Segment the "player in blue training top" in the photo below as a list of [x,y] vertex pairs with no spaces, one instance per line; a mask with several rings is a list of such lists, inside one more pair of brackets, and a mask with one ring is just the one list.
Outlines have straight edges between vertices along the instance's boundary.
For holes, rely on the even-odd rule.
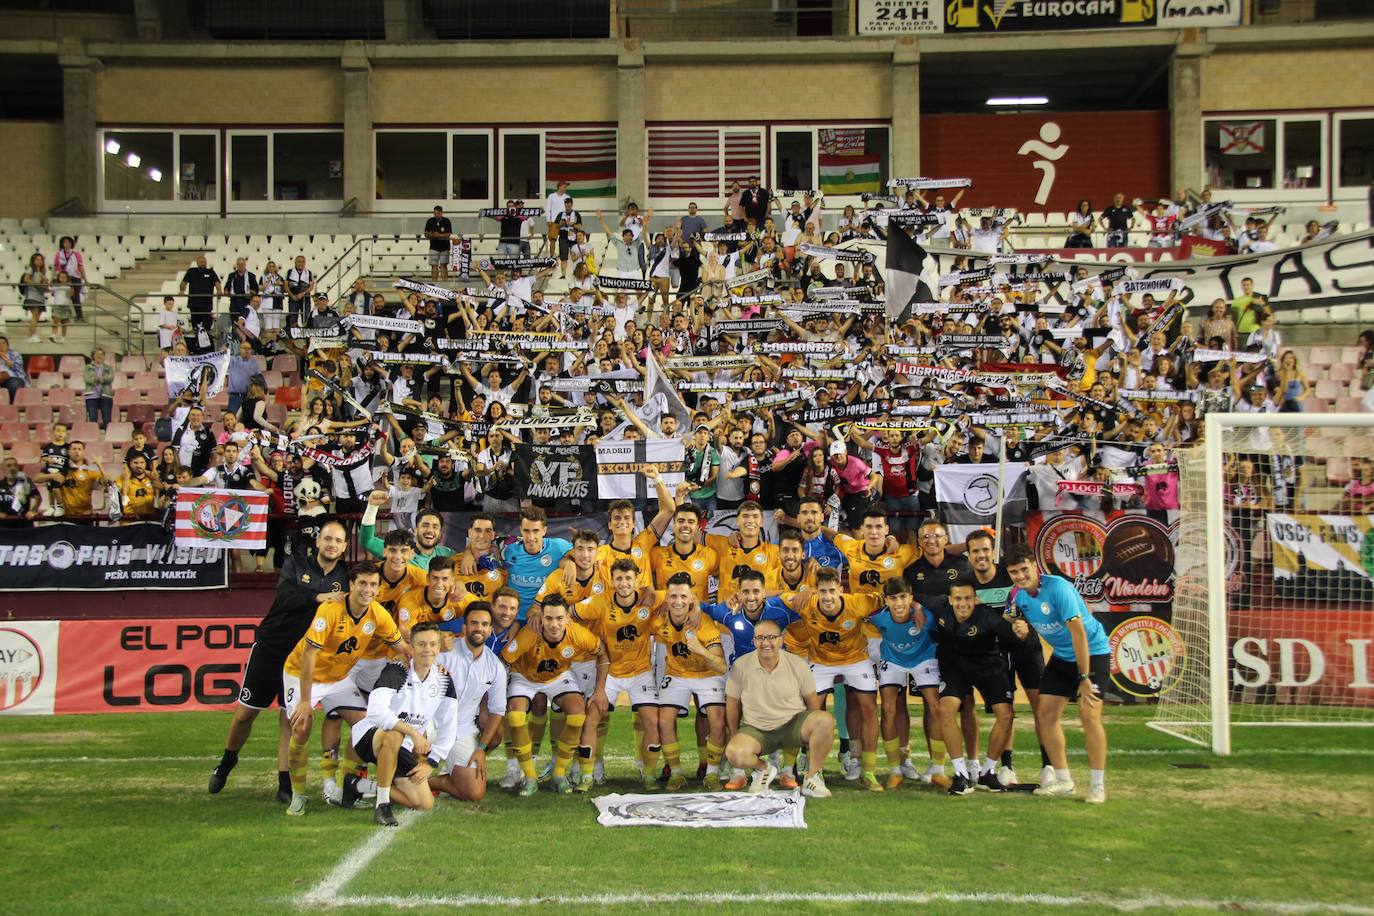
[[503,552],[503,565],[508,571],[508,583],[520,595],[519,620],[523,625],[530,606],[549,575],[557,568],[564,555],[571,550],[572,544],[567,539],[546,537],[547,521],[545,511],[537,507],[526,507],[520,511],[520,540],[506,546]]
[[[882,634],[878,669],[881,703],[881,732],[890,773],[884,788],[897,789],[908,776],[945,789],[951,784],[943,766],[946,755],[938,711],[941,678],[933,635],[936,625],[933,615],[921,613],[914,601],[910,584],[902,576],[886,580],[883,587],[885,603],[869,621]],[[917,771],[911,759],[909,746],[910,722],[906,696],[909,688],[924,697],[923,721],[931,762],[924,772]]]
[[825,505],[820,499],[813,497],[803,497],[800,501],[797,516],[795,521],[804,538],[803,545],[807,559],[815,559],[819,566],[843,571],[846,561],[844,555],[824,533]]
[[1006,551],[1006,569],[1017,589],[1011,604],[1017,615],[1012,630],[1023,637],[1031,626],[1054,651],[1041,680],[1038,709],[1043,739],[1056,779],[1039,787],[1034,794],[1070,796],[1076,791],[1068,766],[1061,716],[1070,699],[1077,698],[1090,767],[1090,786],[1086,801],[1097,805],[1105,801],[1105,772],[1108,744],[1102,720],[1102,698],[1109,676],[1109,643],[1103,627],[1093,616],[1072,584],[1062,577],[1041,574],[1031,549],[1019,544]]

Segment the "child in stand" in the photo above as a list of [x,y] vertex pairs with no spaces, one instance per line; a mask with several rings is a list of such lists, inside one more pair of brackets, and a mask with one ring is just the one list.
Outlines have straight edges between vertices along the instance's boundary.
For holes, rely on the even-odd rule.
[[177,314],[174,296],[165,296],[158,320],[158,330],[159,346],[165,356],[172,354],[175,343],[182,337],[182,323]]
[[52,341],[58,343],[65,342],[68,332],[68,326],[74,315],[74,291],[67,271],[59,270],[49,291],[51,298]]
[[389,488],[388,494],[391,504],[391,519],[394,528],[413,531],[419,503],[424,495],[424,490],[417,486],[417,478],[413,469],[405,468],[398,473],[398,482]]

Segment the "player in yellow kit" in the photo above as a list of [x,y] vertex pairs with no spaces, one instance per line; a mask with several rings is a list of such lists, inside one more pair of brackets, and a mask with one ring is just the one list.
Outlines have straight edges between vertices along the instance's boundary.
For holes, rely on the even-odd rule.
[[[656,788],[653,772],[660,749],[657,709],[658,698],[657,683],[653,673],[650,618],[661,597],[648,588],[638,587],[641,575],[633,560],[621,557],[612,566],[612,591],[583,600],[574,607],[574,614],[605,642],[610,662],[609,674],[603,688],[589,697],[588,712],[578,752],[584,764],[603,743],[606,732],[602,727],[622,694],[627,695],[636,719],[643,723],[641,766],[646,789]],[[596,779],[594,770],[592,780],[583,780],[576,788],[585,792]]]
[[726,602],[738,589],[738,575],[746,569],[754,569],[764,574],[766,583],[776,576],[780,566],[777,546],[764,542],[762,534],[763,514],[757,502],[743,502],[736,512],[737,532],[733,537],[709,533],[705,535],[705,544],[716,552],[718,559],[718,602]]
[[[766,592],[770,595],[780,595],[785,604],[792,606],[792,597],[803,585],[814,591],[817,564],[806,557],[804,536],[797,528],[787,527],[780,531],[778,544],[779,564],[776,576],[766,582]],[[783,649],[804,659],[809,659],[804,631],[788,628],[783,632]]]
[[681,766],[676,718],[687,715],[693,700],[707,719],[706,772],[703,784],[706,789],[720,789],[723,785],[718,772],[725,744],[724,686],[727,667],[718,626],[710,618],[702,617],[690,575],[681,571],[669,578],[661,609],[650,622],[654,638],[666,648],[664,676],[659,686],[658,715],[663,754],[670,769],[668,791],[679,791],[687,785]]
[[465,593],[454,593],[452,587],[455,562],[450,555],[432,559],[427,572],[427,581],[425,587],[408,590],[398,601],[393,615],[404,638],[409,639],[410,632],[417,624],[425,622],[443,623],[461,617],[467,604],[477,599]]
[[[393,650],[407,651],[392,616],[375,601],[381,585],[381,571],[376,563],[366,562],[353,565],[349,575],[349,591],[345,600],[322,602],[308,631],[285,662],[283,677],[284,709],[293,728],[287,755],[293,794],[286,814],[297,816],[305,814],[306,748],[312,727],[315,703],[319,703],[330,717],[343,718],[351,724],[362,720],[367,705],[355,682],[349,677],[351,669],[372,642],[379,642]],[[342,802],[348,806],[358,798],[357,784],[362,764],[349,748],[350,773],[345,780]]]
[[848,591],[852,594],[862,594],[882,597],[884,583],[891,578],[901,577],[907,565],[919,556],[919,549],[909,544],[894,544],[889,535],[889,525],[886,511],[880,505],[872,505],[863,512],[860,528],[862,537],[857,539],[841,533],[827,534],[847,560],[849,580]]
[[659,543],[673,516],[676,506],[672,493],[662,481],[658,469],[647,465],[642,474],[655,484],[658,500],[658,511],[642,531],[635,533],[634,528],[635,506],[630,500],[621,499],[611,502],[608,508],[610,539],[597,550],[597,563],[605,579],[610,582],[612,564],[619,559],[632,559],[640,570],[641,584],[652,587],[651,552]]
[[538,787],[528,726],[531,699],[542,693],[566,713],[566,726],[556,740],[552,788],[561,794],[571,793],[572,788],[565,775],[585,722],[585,702],[570,668],[579,651],[596,653],[598,659],[597,690],[604,690],[610,660],[601,639],[581,625],[571,621],[565,600],[557,593],[546,596],[540,608],[531,608],[525,625],[501,652],[502,660],[510,667],[506,719],[512,733],[512,742],[525,778],[519,792],[522,797],[533,795]]
[[464,552],[455,555],[453,595],[456,601],[464,592],[473,597],[491,602],[496,592],[507,584],[507,572],[499,566],[499,556],[493,556],[492,549],[495,538],[495,518],[487,513],[475,513],[470,520]]
[[[413,534],[403,529],[392,529],[384,537],[383,560],[380,566],[381,585],[376,601],[394,617],[401,599],[409,592],[423,590],[427,582],[426,572],[409,562],[415,547]],[[389,651],[385,645],[379,643],[367,649],[351,675],[364,694],[368,693],[388,660]]]
[[666,589],[666,585],[678,572],[688,575],[691,589],[698,601],[704,601],[708,595],[710,577],[717,574],[718,558],[714,549],[696,542],[703,517],[701,508],[689,503],[677,506],[672,519],[673,540],[668,546],[656,547],[652,550],[653,579],[660,590]]
[[876,754],[878,733],[877,702],[878,683],[873,664],[869,657],[868,636],[875,631],[867,621],[881,606],[881,598],[870,595],[841,594],[839,571],[826,568],[816,572],[816,596],[804,606],[794,608],[802,619],[788,627],[805,633],[817,693],[824,697],[832,692],[836,681],[843,681],[848,701],[859,708],[861,743],[861,782],[869,791],[882,792],[883,788],[876,775]]

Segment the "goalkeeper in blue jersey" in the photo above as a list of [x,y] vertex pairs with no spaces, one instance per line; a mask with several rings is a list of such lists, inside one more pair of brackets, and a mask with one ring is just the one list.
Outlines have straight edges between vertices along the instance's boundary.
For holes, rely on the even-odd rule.
[[1090,788],[1085,800],[1096,805],[1105,802],[1105,770],[1108,744],[1102,720],[1102,698],[1110,675],[1109,641],[1101,624],[1095,619],[1072,584],[1062,577],[1041,574],[1031,549],[1019,544],[1006,552],[1006,569],[1017,589],[1011,604],[1016,613],[1012,626],[1017,636],[1024,637],[1032,627],[1054,652],[1044,669],[1037,706],[1043,741],[1056,777],[1036,790],[1037,795],[1072,796],[1076,790],[1067,763],[1066,743],[1060,718],[1069,700],[1077,699],[1090,768]]
[[547,518],[544,510],[537,507],[525,507],[520,512],[520,540],[506,546],[502,554],[503,565],[508,571],[508,583],[520,596],[519,620],[522,624],[541,587],[573,546],[567,539],[547,537]]

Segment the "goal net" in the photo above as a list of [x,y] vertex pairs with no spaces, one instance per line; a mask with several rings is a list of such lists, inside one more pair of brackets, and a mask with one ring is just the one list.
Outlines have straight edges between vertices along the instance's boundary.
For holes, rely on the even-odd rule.
[[1177,531],[1173,625],[1183,647],[1182,670],[1171,690],[1160,694],[1154,728],[1225,754],[1230,753],[1232,727],[1257,725],[1326,726],[1374,725],[1374,478],[1374,414],[1207,414],[1202,444],[1179,452],[1180,515]]

